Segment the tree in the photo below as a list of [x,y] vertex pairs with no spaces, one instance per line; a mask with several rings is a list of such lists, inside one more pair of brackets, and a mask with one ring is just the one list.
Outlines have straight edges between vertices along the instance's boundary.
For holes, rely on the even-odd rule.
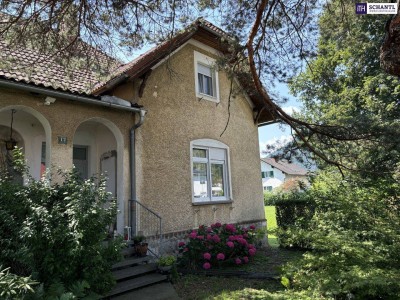
[[[331,159],[356,170],[363,170],[363,175],[370,178],[385,177],[392,178],[398,168],[397,164],[400,157],[400,132],[398,98],[400,90],[400,84],[397,78],[386,74],[380,67],[377,55],[381,40],[381,25],[385,20],[385,16],[367,15],[361,17],[351,13],[353,6],[332,3],[325,11],[320,20],[320,37],[318,45],[318,56],[310,62],[310,68],[293,79],[291,86],[292,91],[300,97],[304,104],[305,108],[302,118],[307,122],[334,126],[350,132],[354,139],[342,143],[328,134],[322,136],[309,131],[302,133],[314,147],[321,150]],[[297,136],[294,141],[301,145],[301,141]],[[343,18],[340,23],[334,21],[339,18]]]

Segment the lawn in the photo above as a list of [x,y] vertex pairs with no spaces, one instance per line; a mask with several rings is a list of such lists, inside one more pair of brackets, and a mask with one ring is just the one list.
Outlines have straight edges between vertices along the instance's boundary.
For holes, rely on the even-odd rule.
[[[183,275],[173,284],[178,294],[183,299],[204,300],[217,299],[215,300],[234,299],[264,299],[269,292],[283,291],[284,287],[279,283],[279,270],[282,265],[291,260],[298,259],[302,256],[303,252],[301,251],[290,250],[279,248],[276,238],[273,234],[268,234],[268,239],[270,247],[259,250],[251,263],[247,265],[243,265],[239,267],[235,267],[236,270],[258,273],[266,273],[273,274],[277,280],[265,279],[251,279],[232,277],[224,277],[196,275]],[[269,231],[276,228],[275,206],[265,206],[265,212]],[[228,266],[227,269],[232,269]]]
[[[273,233],[273,229],[274,231],[277,227],[276,216],[276,210],[275,206],[265,206],[265,214],[267,221],[268,237],[268,241],[271,247],[278,247],[279,245],[276,237]],[[272,230],[272,234],[271,232]]]

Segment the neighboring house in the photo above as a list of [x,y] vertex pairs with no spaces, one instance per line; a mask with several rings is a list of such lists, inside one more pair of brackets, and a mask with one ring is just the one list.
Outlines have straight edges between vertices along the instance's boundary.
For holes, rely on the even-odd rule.
[[[130,62],[119,66],[106,81],[100,81],[92,88],[97,75],[85,70],[65,70],[53,59],[27,49],[12,50],[1,42],[1,61],[12,61],[12,69],[0,66],[0,140],[9,140],[11,118],[13,118],[13,138],[24,150],[32,176],[37,179],[41,177],[44,167],[56,166],[66,169],[75,165],[83,178],[106,171],[109,177],[108,189],[117,199],[119,210],[115,229],[122,234],[126,226],[132,226],[134,234],[140,232],[148,236],[160,234],[159,216],[162,220],[162,231],[166,237],[182,235],[186,230],[217,221],[244,224],[263,224],[265,220],[259,174],[259,158],[258,125],[273,120],[250,84],[242,79],[233,81],[237,92],[231,100],[229,127],[220,137],[228,119],[228,104],[230,81],[226,73],[217,70],[214,64],[216,58],[227,51],[226,45],[221,42],[223,31],[201,18],[188,29]],[[1,150],[6,153],[4,142]]]
[[308,182],[307,178],[308,174],[307,170],[293,163],[290,163],[284,160],[277,160],[273,158],[261,158],[261,173],[263,189],[265,191],[271,191],[276,188],[289,181],[297,181]]

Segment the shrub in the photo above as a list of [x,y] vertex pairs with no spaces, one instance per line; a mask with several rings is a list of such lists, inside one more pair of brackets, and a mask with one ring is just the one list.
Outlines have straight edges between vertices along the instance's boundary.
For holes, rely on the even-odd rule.
[[[35,181],[29,175],[22,159],[16,159],[17,166],[24,172],[28,182],[25,186],[15,184],[8,176],[1,176],[0,183],[0,228],[2,235],[0,242],[0,259],[5,267],[10,267],[13,273],[24,276],[32,275],[33,279],[43,284],[45,290],[53,285],[62,283],[67,289],[81,282],[85,282],[93,292],[102,293],[111,288],[114,282],[110,267],[120,256],[121,241],[112,241],[104,242],[108,233],[107,227],[116,219],[116,206],[113,200],[109,206],[104,205],[109,201],[109,195],[106,191],[106,180],[102,177],[98,179],[94,178],[82,181],[74,171],[59,174],[64,178],[62,183],[51,184],[46,180]],[[14,157],[20,157],[18,151]]]
[[315,211],[315,203],[311,189],[303,192],[296,191],[294,192],[279,192],[269,193],[266,199],[267,204],[276,206],[276,212],[277,228],[276,233],[280,246],[285,247],[307,248],[311,247],[306,237],[307,232],[311,230],[310,223]]
[[161,266],[172,266],[176,261],[176,257],[172,255],[164,255],[166,256],[161,256],[158,260],[158,265]]
[[29,277],[18,276],[14,274],[10,273],[10,268],[2,269],[2,266],[0,266],[0,299],[21,299],[28,294],[35,292],[32,287],[38,283],[34,281]]
[[308,231],[306,236],[313,250],[304,255],[302,260],[291,264],[285,268],[286,276],[295,290],[312,290],[323,296],[336,299],[397,299],[400,292],[400,255],[400,211],[399,197],[400,187],[398,183],[389,183],[384,180],[377,180],[373,183],[369,182],[367,186],[359,178],[342,180],[339,175],[326,173],[317,180],[312,189],[316,200],[316,210],[311,222],[312,230]]
[[208,269],[219,266],[225,262],[233,263],[237,265],[247,263],[251,257],[255,255],[256,251],[254,244],[255,240],[255,227],[243,228],[239,226],[231,224],[222,224],[217,222],[209,227],[203,225],[197,230],[193,230],[188,235],[189,241],[186,245],[183,241],[178,244],[181,255],[180,263],[188,267]]

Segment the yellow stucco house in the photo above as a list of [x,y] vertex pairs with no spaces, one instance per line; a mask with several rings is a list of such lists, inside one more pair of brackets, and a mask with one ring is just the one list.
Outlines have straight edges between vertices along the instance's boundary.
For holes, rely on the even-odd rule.
[[[55,59],[28,49],[9,49],[4,43],[0,43],[0,61],[12,61],[11,67],[0,66],[0,137],[2,158],[7,154],[6,143],[12,140],[23,148],[32,176],[39,180],[46,167],[77,168],[83,178],[106,171],[109,177],[108,188],[117,199],[119,211],[115,230],[122,235],[126,226],[132,227],[133,234],[142,233],[149,237],[162,235],[168,239],[181,236],[189,229],[217,221],[244,224],[265,224],[259,154],[258,125],[272,120],[272,116],[249,84],[235,78],[232,85],[238,91],[228,104],[231,81],[223,71],[215,67],[215,59],[228,50],[221,40],[223,31],[201,18],[193,26],[128,63],[119,65],[104,82],[99,82],[94,72],[89,70],[68,72]],[[229,126],[221,137],[229,115]]]

